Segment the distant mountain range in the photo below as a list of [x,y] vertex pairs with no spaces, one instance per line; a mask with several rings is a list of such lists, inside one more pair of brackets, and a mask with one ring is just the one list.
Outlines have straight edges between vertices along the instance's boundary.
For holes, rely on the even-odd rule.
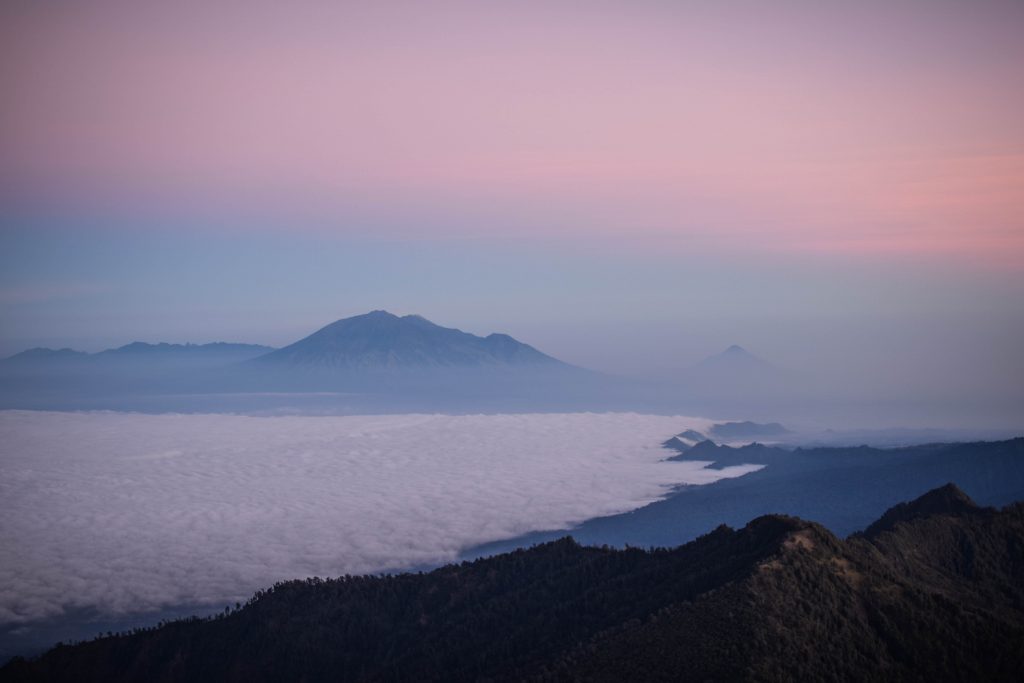
[[741,422],[727,422],[714,425],[709,432],[709,436],[726,440],[735,439],[747,439],[772,438],[790,434],[791,431],[779,423],[769,423],[765,424],[748,421]]
[[386,311],[378,310],[366,314],[339,320],[294,343],[260,357],[254,361],[260,365],[352,370],[439,368],[450,367],[521,367],[528,366],[557,367],[565,364],[505,334],[493,334],[481,337],[456,329],[439,326],[418,315],[397,316]]
[[[506,334],[495,333],[483,337],[438,325],[418,315],[397,316],[382,309],[338,320],[293,343],[278,349],[262,345],[237,343],[179,344],[137,342],[91,354],[71,349],[33,348],[0,361],[0,367],[41,367],[91,361],[127,362],[222,361],[225,365],[248,360],[253,369],[273,370],[358,371],[474,368],[479,369],[514,368],[551,369],[573,367]],[[753,388],[777,387],[793,379],[792,375],[761,359],[736,344],[683,372],[676,380],[686,389],[701,393],[709,390],[730,392]]]
[[251,344],[218,342],[203,344],[180,344],[160,343],[154,344],[137,341],[117,348],[109,349],[92,354],[67,348],[53,349],[40,347],[27,350],[4,359],[3,363],[14,364],[39,364],[65,362],[130,360],[143,362],[152,361],[207,359],[231,362],[253,358],[274,351],[273,347]]
[[505,334],[491,334],[483,337],[438,325],[418,315],[397,316],[382,310],[339,320],[283,348],[220,342],[205,344],[134,343],[94,354],[69,349],[31,349],[0,361],[0,408],[139,410],[150,412],[256,412],[301,411],[324,412],[516,411],[600,409],[615,405],[613,381],[603,375],[567,364]]
[[24,363],[42,363],[58,361],[66,361],[83,360],[90,357],[91,354],[69,348],[54,349],[43,347],[37,347],[20,352],[2,360],[2,362],[15,364]]
[[[568,364],[506,334],[477,335],[433,323],[418,315],[398,315],[378,310],[336,321],[282,348],[240,343],[177,344],[136,342],[92,354],[70,349],[33,348],[0,361],[0,408],[147,410],[151,411],[258,410],[390,411],[453,410],[637,410],[746,415],[762,419],[780,416],[778,399],[808,394],[798,375],[781,369],[735,345],[683,372],[667,373],[657,379],[637,379],[609,375]],[[345,394],[348,398],[326,398],[326,394]]]
[[493,334],[481,337],[456,329],[439,326],[418,315],[398,316],[378,309],[369,313],[339,320],[294,343],[279,349],[261,345],[217,342],[205,344],[179,344],[134,342],[124,346],[91,354],[67,348],[61,349],[35,348],[13,355],[2,362],[9,366],[23,365],[42,366],[47,364],[94,361],[117,361],[148,362],[207,360],[228,363],[251,360],[254,368],[337,370],[368,370],[391,369],[532,367],[539,368],[571,367],[506,334]]
[[956,486],[947,485],[891,510],[863,532],[842,540],[818,524],[782,515],[761,516],[737,530],[722,525],[682,547],[651,550],[580,546],[570,538],[425,573],[290,581],[258,593],[247,604],[209,619],[194,618],[51,650],[35,660],[14,660],[0,670],[0,681],[350,681],[405,680],[432,681],[711,681],[756,680],[1021,681],[1024,659],[1024,503],[999,509],[978,507]]
[[274,351],[273,347],[254,344],[217,342],[202,344],[179,344],[134,342],[121,347],[100,352],[97,356],[108,357],[115,357],[152,358],[177,356],[186,357],[190,356],[221,357],[232,360],[238,360],[256,357]]
[[737,441],[746,442],[758,439],[772,439],[793,433],[780,423],[759,423],[748,421],[742,422],[728,422],[715,424],[704,433],[691,428],[684,431],[663,442],[662,446],[682,452],[686,452],[701,444],[707,444],[716,445],[709,439],[713,438],[725,441]]

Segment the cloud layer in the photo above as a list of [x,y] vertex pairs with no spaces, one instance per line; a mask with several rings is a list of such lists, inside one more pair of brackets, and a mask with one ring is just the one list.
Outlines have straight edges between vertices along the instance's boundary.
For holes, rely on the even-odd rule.
[[454,416],[432,415],[262,418],[218,415],[157,415],[0,411],[0,621],[0,625],[26,624],[77,608],[95,608],[102,614],[127,614],[186,604],[224,604],[247,598],[253,591],[281,579],[383,571],[451,560],[462,547],[538,529],[562,528],[584,519],[639,507],[664,495],[670,485],[707,483],[758,469],[755,465],[707,471],[701,463],[665,462],[660,442],[685,427],[709,428],[708,420],[631,414],[593,414]]

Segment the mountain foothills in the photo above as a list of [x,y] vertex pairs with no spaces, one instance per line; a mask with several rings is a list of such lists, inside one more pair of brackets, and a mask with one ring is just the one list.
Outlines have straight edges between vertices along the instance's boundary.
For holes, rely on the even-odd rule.
[[997,509],[979,507],[951,484],[890,510],[871,527],[842,541],[818,524],[780,515],[761,516],[737,530],[723,526],[679,548],[650,550],[585,547],[567,538],[515,552],[417,574],[295,581],[278,584],[215,619],[190,619],[74,645],[60,645],[34,660],[13,660],[0,671],[3,681],[386,681],[557,680],[561,681],[688,680],[911,680],[1012,681],[1024,674],[1024,503]]

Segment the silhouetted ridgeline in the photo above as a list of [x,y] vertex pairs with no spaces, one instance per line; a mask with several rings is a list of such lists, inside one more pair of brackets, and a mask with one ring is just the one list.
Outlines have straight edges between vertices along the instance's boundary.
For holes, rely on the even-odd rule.
[[158,628],[53,649],[34,661],[13,661],[0,671],[4,681],[77,681],[578,680],[1020,680],[1024,672],[1024,503],[998,510],[977,507],[951,484],[889,511],[878,524],[843,541],[815,523],[775,515],[757,518],[738,531],[723,527],[671,551],[581,547],[568,538],[520,551],[419,574],[286,582],[258,594],[245,606],[217,619],[173,622]]

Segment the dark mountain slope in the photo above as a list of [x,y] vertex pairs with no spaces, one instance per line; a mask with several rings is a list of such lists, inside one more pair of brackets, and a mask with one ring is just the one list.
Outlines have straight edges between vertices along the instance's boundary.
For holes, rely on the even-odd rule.
[[736,532],[724,526],[678,549],[648,551],[581,547],[569,539],[424,574],[288,582],[259,594],[242,609],[217,619],[176,622],[157,629],[54,649],[34,662],[14,661],[2,670],[2,680],[148,681],[261,680],[611,680],[1019,680],[1024,662],[1024,504],[1001,509],[964,508],[955,515],[926,513],[895,521],[891,529],[842,541],[818,525],[779,515],[760,517]]
[[617,629],[579,648],[553,667],[559,680],[602,681],[641,680],[842,680],[873,681],[912,680],[1019,680],[1024,670],[1024,506],[1018,503],[1001,511],[977,508],[956,516],[937,513],[895,523],[892,529],[869,537],[860,534],[843,543],[813,524],[790,534],[772,560],[761,563],[749,577],[691,603],[672,606],[639,625]]

